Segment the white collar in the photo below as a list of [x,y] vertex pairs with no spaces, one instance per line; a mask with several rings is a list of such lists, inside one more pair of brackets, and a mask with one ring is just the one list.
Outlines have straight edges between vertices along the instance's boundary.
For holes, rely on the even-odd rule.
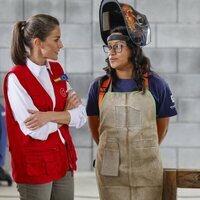
[[51,68],[51,67],[48,61],[46,63],[46,69],[48,69],[49,70],[51,74],[53,74]]
[[26,64],[27,66],[32,73],[37,77],[39,77],[41,71],[47,68],[46,65],[39,65],[35,63],[28,58],[27,57]]

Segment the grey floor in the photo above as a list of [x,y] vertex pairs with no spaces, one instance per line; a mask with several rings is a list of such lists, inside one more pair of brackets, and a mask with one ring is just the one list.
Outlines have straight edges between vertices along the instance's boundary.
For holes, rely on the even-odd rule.
[[[77,172],[75,175],[75,200],[99,200],[97,186],[96,184],[94,172]],[[0,200],[17,200],[19,199],[17,189],[16,191],[16,186],[14,183],[12,187],[8,187],[6,184],[2,183],[1,182],[0,189]],[[200,200],[200,189],[178,189],[178,200]]]

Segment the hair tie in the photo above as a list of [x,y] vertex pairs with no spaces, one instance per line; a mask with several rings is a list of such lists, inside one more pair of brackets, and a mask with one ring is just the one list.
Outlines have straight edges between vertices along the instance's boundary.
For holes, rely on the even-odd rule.
[[21,21],[21,30],[23,31],[27,23],[26,21]]

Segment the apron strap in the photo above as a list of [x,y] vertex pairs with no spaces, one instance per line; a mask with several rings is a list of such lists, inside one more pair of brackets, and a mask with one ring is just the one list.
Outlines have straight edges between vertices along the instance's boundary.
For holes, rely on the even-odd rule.
[[98,102],[98,106],[100,106],[101,103],[105,94],[108,87],[111,81],[111,78],[109,78],[105,80],[102,84],[99,90]]
[[[102,84],[99,90],[98,102],[98,106],[100,106],[100,105],[107,90],[107,89],[111,82],[111,78],[109,78],[105,80]],[[149,89],[149,85],[148,74],[147,71],[144,75],[145,84],[147,89]]]
[[149,89],[149,83],[148,74],[147,71],[144,75],[145,84],[147,89]]

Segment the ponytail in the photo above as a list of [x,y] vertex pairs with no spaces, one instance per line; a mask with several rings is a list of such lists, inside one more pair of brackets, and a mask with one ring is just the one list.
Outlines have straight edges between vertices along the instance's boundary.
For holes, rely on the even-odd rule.
[[38,38],[42,41],[44,41],[55,28],[55,27],[59,25],[59,21],[54,17],[46,14],[38,14],[31,17],[25,21],[20,21],[15,24],[13,31],[12,41],[11,48],[11,57],[13,62],[17,65],[25,65],[28,54],[27,50],[31,50],[33,47],[32,41],[34,38]]
[[26,21],[20,21],[16,23],[13,30],[12,40],[11,49],[11,57],[14,64],[19,65],[25,65],[26,63],[27,52],[26,50],[24,38],[24,30],[26,23]]

